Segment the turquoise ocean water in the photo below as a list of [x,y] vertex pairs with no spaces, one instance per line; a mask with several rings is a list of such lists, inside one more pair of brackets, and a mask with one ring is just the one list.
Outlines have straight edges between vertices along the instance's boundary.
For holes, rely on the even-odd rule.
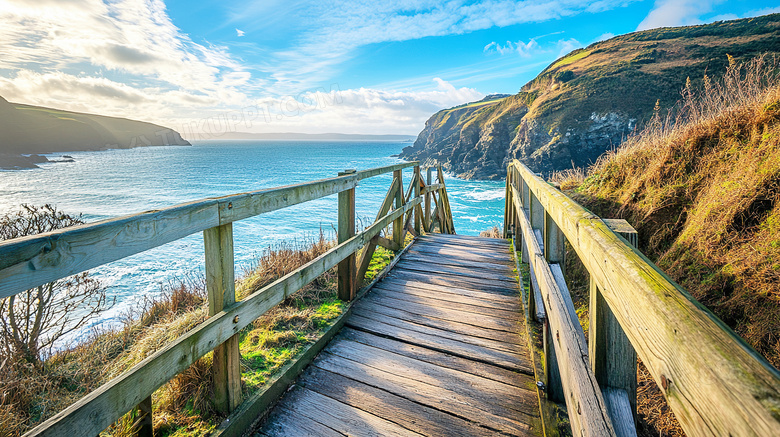
[[[15,171],[0,171],[0,215],[15,209],[22,203],[41,205],[49,203],[70,214],[82,214],[87,222],[165,207],[188,201],[331,177],[345,169],[364,169],[394,164],[401,160],[391,157],[409,143],[386,142],[213,141],[199,141],[191,147],[154,147],[93,152],[70,152],[75,163],[45,164],[39,169]],[[117,304],[99,323],[110,323],[145,296],[154,296],[173,279],[196,276],[202,273],[204,261],[202,235],[198,233],[172,243],[106,265],[92,271],[117,299]],[[336,195],[234,223],[235,256],[239,276],[266,247],[285,241],[304,241],[318,235],[321,228],[330,238],[334,235],[337,213]],[[466,181],[445,175],[457,234],[473,235],[503,222],[504,182]],[[390,184],[391,175],[384,175],[362,181],[356,191],[357,226],[370,224]],[[412,175],[409,169],[404,172],[405,187]]]

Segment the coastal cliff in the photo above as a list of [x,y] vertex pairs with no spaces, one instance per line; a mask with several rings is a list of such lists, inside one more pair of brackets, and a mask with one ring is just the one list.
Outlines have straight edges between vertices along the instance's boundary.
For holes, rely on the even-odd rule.
[[154,124],[126,119],[73,112],[41,107],[11,103],[0,97],[0,168],[34,168],[38,162],[46,161],[45,157],[25,156],[29,155],[73,151],[100,150],[118,148],[129,148],[145,146],[190,145],[179,133],[169,128]]
[[673,106],[681,97],[681,90],[688,85],[696,89],[707,76],[719,76],[730,63],[746,60],[764,53],[780,53],[780,13],[761,17],[694,26],[655,29],[623,35],[576,50],[555,61],[513,96],[493,95],[480,101],[440,111],[431,117],[413,145],[404,148],[400,156],[405,159],[423,161],[426,165],[441,164],[448,171],[466,179],[500,179],[504,177],[506,164],[510,159],[519,159],[535,171],[545,173],[569,168],[591,166],[605,151],[615,148],[651,118],[655,112]]

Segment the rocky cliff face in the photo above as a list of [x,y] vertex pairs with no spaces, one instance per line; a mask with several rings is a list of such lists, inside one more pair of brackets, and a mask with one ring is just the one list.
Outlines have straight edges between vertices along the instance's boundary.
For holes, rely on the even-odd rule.
[[431,117],[413,145],[405,148],[400,155],[404,159],[424,161],[427,165],[440,164],[448,171],[466,179],[500,179],[504,177],[506,164],[510,159],[519,159],[535,171],[545,173],[568,168],[590,166],[606,151],[619,146],[623,140],[652,117],[655,107],[670,108],[678,99],[688,77],[693,88],[700,85],[707,72],[718,76],[729,62],[745,60],[767,52],[780,53],[780,13],[762,17],[697,26],[657,29],[620,36],[574,51],[550,65],[516,94],[511,96],[488,96],[484,100],[441,111]]

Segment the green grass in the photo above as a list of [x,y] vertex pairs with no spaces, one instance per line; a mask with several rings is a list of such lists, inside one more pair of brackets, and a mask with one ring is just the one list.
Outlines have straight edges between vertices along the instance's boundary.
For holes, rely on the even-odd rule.
[[554,69],[560,67],[571,64],[577,61],[586,57],[591,54],[591,51],[586,50],[582,50],[567,56],[559,60],[550,67],[550,69]]

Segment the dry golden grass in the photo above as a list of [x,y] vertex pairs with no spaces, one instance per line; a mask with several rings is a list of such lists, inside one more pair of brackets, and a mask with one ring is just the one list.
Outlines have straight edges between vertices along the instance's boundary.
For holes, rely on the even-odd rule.
[[479,235],[480,237],[493,238],[503,238],[503,231],[498,226],[494,226],[493,228],[483,231],[481,231]]
[[[657,114],[647,128],[598,162],[578,190],[577,200],[601,216],[625,218],[639,231],[641,249],[676,281],[725,322],[776,367],[780,366],[780,267],[780,111],[780,74],[777,59],[760,57],[746,64],[732,63],[720,81],[705,79],[701,89],[686,88],[679,105],[664,118]],[[648,373],[640,370],[640,412],[654,430],[651,434],[684,435]]]
[[584,181],[586,177],[584,168],[573,168],[565,170],[553,172],[549,177],[549,181],[558,185],[559,189],[564,190],[570,190],[579,187]]

